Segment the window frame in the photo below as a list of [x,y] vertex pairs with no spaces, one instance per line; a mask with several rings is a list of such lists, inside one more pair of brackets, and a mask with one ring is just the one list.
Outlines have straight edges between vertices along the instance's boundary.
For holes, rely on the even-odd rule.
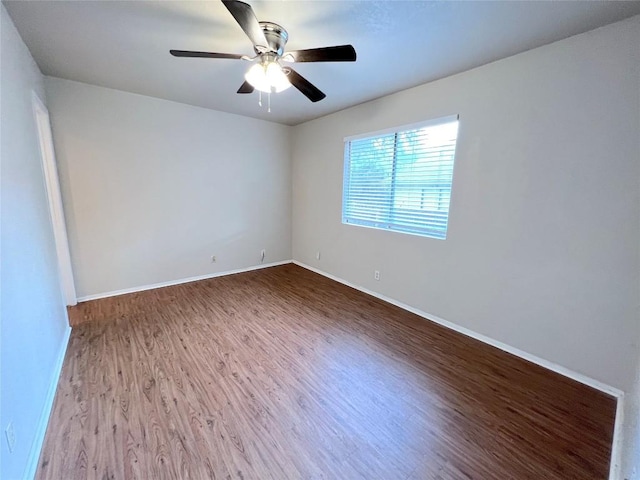
[[[342,224],[412,235],[441,240],[446,240],[448,232],[449,218],[453,193],[453,185],[459,134],[459,114],[454,114],[409,124],[344,137],[343,177],[341,217]],[[386,222],[362,221],[353,220],[349,221],[346,212],[351,173],[351,165],[350,150],[351,142],[359,140],[394,135],[393,159],[391,167],[392,175],[390,193],[391,197],[389,203],[391,207],[398,192],[396,191],[398,135],[408,131],[417,130],[453,122],[458,122],[458,130],[453,150],[453,156],[451,170],[451,187],[449,191],[449,205],[446,212],[446,222],[443,230],[435,228],[430,229],[428,225],[418,230],[405,225],[394,225],[392,221],[393,217],[391,213]]]

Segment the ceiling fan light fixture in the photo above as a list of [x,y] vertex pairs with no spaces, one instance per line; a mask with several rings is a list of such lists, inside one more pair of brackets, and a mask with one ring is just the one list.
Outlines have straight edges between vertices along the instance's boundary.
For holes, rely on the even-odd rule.
[[256,55],[253,59],[245,55],[184,50],[170,50],[170,54],[177,57],[212,58],[224,59],[259,60],[245,73],[245,81],[236,92],[240,94],[250,94],[257,90],[268,94],[280,92],[293,86],[312,102],[318,102],[327,96],[291,67],[282,67],[279,61],[296,62],[356,62],[356,51],[352,45],[340,45],[284,52],[289,33],[281,26],[271,22],[259,21],[250,5],[241,0],[222,0],[224,5],[251,41]]
[[274,61],[263,63],[257,63],[250,68],[245,75],[245,80],[258,90],[267,93],[275,92],[278,93],[292,86],[281,66]]

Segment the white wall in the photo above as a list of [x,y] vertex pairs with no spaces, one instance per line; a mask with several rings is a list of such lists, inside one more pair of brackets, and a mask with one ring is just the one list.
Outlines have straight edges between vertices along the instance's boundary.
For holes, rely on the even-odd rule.
[[[279,125],[59,79],[46,79],[78,292],[81,297],[257,265],[261,248],[267,248],[267,262],[290,259],[292,231],[294,259],[611,385],[637,396],[640,283],[640,60],[640,18],[636,18],[516,56],[459,75],[370,102],[290,129]],[[461,123],[448,239],[444,241],[341,225],[343,137],[456,113],[460,114]],[[5,141],[14,142],[34,132],[5,126],[5,101],[15,103],[32,80],[13,81],[11,90],[5,89],[5,13],[3,8],[2,138],[3,263],[5,254]],[[636,464],[640,439],[631,417],[637,413],[638,401],[628,403],[624,466],[628,477]],[[38,257],[52,247],[49,231],[15,238],[16,248],[29,249],[29,242],[46,241],[47,248],[32,248]],[[3,385],[5,389],[5,327],[3,318]],[[373,269],[382,270],[381,282],[373,281]],[[2,427],[6,423],[3,390]],[[218,255],[218,263],[210,264],[211,254]],[[24,59],[30,57],[19,40]]]
[[[46,83],[78,296],[82,297],[248,267],[260,264],[261,250],[266,249],[265,263],[291,259],[291,190],[289,140],[290,127],[153,98],[55,78],[47,78]],[[217,263],[211,264],[211,255],[217,255]]]
[[[640,142],[640,16],[626,21],[524,53],[464,73],[363,104],[295,127],[293,138],[293,259],[623,390],[631,389],[635,372],[640,296]],[[448,236],[444,241],[341,224],[343,137],[452,114],[461,115]],[[373,269],[381,270],[381,281],[373,280]],[[323,252],[319,261],[315,259],[316,250]]]
[[[293,259],[600,381],[627,392],[621,478],[637,479],[640,459],[640,384],[638,358],[640,348],[640,92],[640,16],[506,59],[442,80],[386,97],[295,127],[292,139],[293,173]],[[446,241],[341,225],[343,137],[457,113],[461,116],[448,237]],[[381,281],[373,281],[373,269],[381,270]],[[321,260],[314,259],[320,249]]]
[[[36,464],[46,424],[51,388],[56,386],[60,356],[65,351],[68,332],[67,318],[59,284],[54,242],[41,163],[36,127],[32,106],[32,90],[44,101],[43,77],[17,32],[4,7],[0,6],[0,38],[2,65],[0,76],[0,113],[1,225],[0,247],[1,265],[0,313],[1,317],[1,393],[0,398],[1,456],[0,477],[4,479],[21,478]],[[4,431],[9,422],[13,422],[17,448],[9,454]]]

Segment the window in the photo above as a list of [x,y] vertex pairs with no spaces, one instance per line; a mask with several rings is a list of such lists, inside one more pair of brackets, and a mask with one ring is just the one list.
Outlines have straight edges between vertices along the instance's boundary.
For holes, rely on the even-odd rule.
[[379,133],[345,139],[345,162],[342,219],[343,223],[416,234],[441,239],[446,238],[458,125],[458,118],[454,116],[416,125]]

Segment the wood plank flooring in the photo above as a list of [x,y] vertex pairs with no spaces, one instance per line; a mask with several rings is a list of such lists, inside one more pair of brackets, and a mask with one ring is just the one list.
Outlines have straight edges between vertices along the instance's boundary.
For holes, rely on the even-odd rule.
[[294,265],[283,266],[90,302],[71,308],[72,334],[37,474],[37,479],[404,479],[607,479],[615,409],[613,398]]

